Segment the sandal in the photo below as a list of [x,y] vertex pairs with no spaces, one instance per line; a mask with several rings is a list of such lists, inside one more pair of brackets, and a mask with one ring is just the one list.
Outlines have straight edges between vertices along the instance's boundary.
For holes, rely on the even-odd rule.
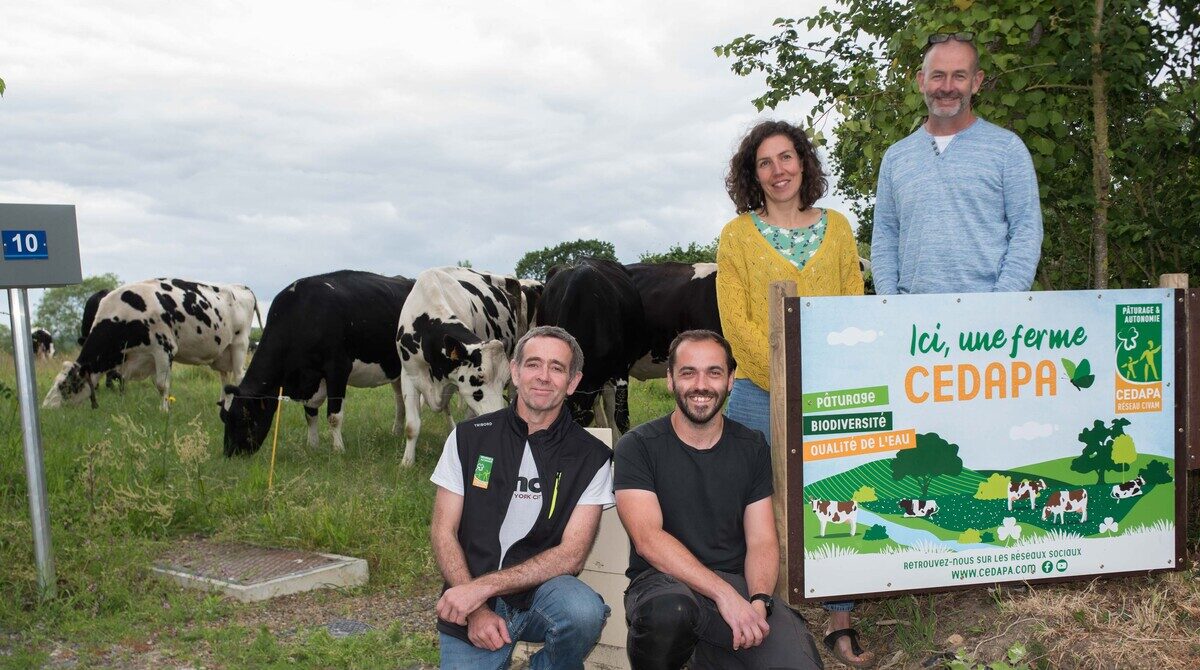
[[[876,659],[873,653],[864,651],[859,644],[857,631],[853,628],[846,628],[833,631],[824,637],[823,642],[829,652],[840,662],[851,667],[861,669],[870,668],[875,665]],[[854,655],[864,659],[859,661],[854,661],[843,653],[837,643],[841,637],[849,637],[850,645]]]

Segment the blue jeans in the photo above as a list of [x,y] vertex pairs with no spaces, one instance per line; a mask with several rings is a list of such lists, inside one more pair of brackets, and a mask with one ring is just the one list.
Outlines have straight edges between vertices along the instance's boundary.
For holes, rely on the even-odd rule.
[[[725,413],[727,417],[763,434],[768,444],[771,445],[770,422],[770,394],[748,379],[736,378],[730,394]],[[852,611],[855,605],[855,601],[823,602],[823,606],[827,611],[844,612]]]
[[[582,669],[584,660],[598,641],[610,610],[597,593],[574,576],[564,575],[549,580],[536,590],[530,609],[519,611],[510,607],[501,599],[497,601],[496,611],[506,622],[512,641],[545,642],[544,647],[531,657],[529,668],[535,670]],[[442,632],[440,636],[441,669],[446,670],[502,670],[509,668],[514,644],[508,644],[495,651],[484,650]]]

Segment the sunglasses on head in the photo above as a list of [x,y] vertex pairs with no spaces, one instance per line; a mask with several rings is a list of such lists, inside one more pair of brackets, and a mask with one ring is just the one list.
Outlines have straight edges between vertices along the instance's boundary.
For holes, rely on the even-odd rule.
[[971,32],[956,32],[950,33],[940,32],[929,35],[926,45],[933,45],[943,43],[952,40],[964,42],[972,42],[975,37],[975,33]]

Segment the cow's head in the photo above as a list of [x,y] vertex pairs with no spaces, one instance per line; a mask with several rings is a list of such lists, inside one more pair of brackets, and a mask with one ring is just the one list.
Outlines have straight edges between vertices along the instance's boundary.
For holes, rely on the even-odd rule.
[[224,437],[224,456],[229,457],[240,454],[250,455],[258,451],[269,432],[278,401],[275,397],[251,398],[241,396],[238,386],[228,385],[225,388],[225,399],[221,402],[220,417],[225,426]]
[[1046,490],[1047,486],[1046,482],[1042,478],[1034,481],[1030,482],[1030,487],[1035,493],[1040,492]]
[[448,380],[457,387],[460,396],[475,416],[499,410],[505,406],[504,389],[510,378],[509,362],[503,342],[496,340],[472,343],[465,343],[450,335],[443,337],[441,354],[453,365]]
[[58,408],[64,405],[72,405],[79,404],[85,397],[91,397],[95,407],[94,390],[98,380],[98,375],[89,374],[76,362],[68,361],[63,364],[62,369],[52,383],[42,405],[45,408]]

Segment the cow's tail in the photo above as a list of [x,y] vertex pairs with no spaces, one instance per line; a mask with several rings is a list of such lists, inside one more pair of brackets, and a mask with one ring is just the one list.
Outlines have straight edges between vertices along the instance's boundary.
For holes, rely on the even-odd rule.
[[263,322],[261,316],[256,298],[255,297],[254,307],[254,311],[255,315],[260,331],[264,330]]

